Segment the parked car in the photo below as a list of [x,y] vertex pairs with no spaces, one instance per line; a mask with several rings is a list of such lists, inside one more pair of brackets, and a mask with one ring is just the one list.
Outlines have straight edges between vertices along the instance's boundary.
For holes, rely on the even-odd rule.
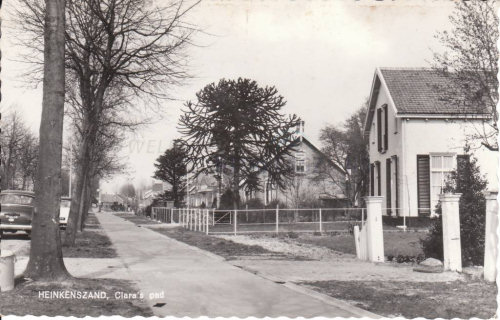
[[0,202],[1,206],[0,215],[0,234],[4,232],[10,232],[25,231],[29,236],[32,228],[32,218],[35,210],[34,207],[34,193],[29,191],[15,190],[6,190],[0,192]]
[[71,198],[67,197],[62,197],[61,200],[60,207],[59,224],[61,229],[65,229],[67,225],[68,221],[69,214],[71,201]]

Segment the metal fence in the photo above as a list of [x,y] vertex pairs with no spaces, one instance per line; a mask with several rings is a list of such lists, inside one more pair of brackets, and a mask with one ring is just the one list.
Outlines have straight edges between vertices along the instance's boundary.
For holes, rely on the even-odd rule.
[[324,208],[302,209],[259,209],[225,210],[190,208],[175,208],[153,207],[151,213],[151,220],[182,226],[190,230],[200,231],[211,234],[269,233],[292,232],[345,232],[352,231],[354,225],[362,223],[366,216],[365,208]]

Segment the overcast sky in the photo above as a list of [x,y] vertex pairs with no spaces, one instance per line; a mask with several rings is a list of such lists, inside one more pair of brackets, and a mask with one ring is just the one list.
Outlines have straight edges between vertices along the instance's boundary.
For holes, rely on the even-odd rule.
[[[247,77],[255,80],[261,85],[274,85],[287,101],[284,112],[296,114],[304,120],[306,136],[321,148],[318,138],[320,129],[328,124],[340,123],[359,107],[369,95],[375,67],[428,67],[433,55],[431,49],[440,50],[440,46],[434,38],[436,31],[449,28],[448,17],[453,7],[453,1],[333,1],[275,0],[243,1],[216,0],[202,2],[191,14],[189,20],[204,29],[206,33],[195,36],[195,42],[201,46],[189,49],[191,75],[195,76],[186,86],[169,90],[178,101],[164,102],[165,113],[160,120],[130,137],[125,144],[121,155],[128,166],[128,175],[113,178],[102,186],[108,193],[119,189],[115,187],[126,180],[139,184],[149,183],[154,170],[153,163],[178,135],[176,126],[183,100],[194,99],[194,94],[207,84],[223,78]],[[2,110],[16,105],[34,131],[38,131],[41,111],[41,88],[27,88],[22,86],[19,70],[23,67],[12,60],[18,56],[20,48],[13,47],[9,40],[16,35],[5,29],[2,39]],[[4,13],[3,25],[9,25],[9,17]]]

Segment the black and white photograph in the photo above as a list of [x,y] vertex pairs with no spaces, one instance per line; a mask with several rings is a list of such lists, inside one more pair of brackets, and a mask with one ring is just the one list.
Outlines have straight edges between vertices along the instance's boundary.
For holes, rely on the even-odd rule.
[[0,108],[0,317],[10,320],[46,316],[74,317],[247,318],[304,318],[495,319],[498,315],[498,133],[498,52],[500,1],[494,0],[11,0],[0,2],[1,95]]

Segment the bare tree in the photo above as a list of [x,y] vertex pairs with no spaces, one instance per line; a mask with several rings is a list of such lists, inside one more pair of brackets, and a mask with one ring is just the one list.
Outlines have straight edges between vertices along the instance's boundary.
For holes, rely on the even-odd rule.
[[37,280],[62,280],[70,277],[65,267],[62,256],[61,241],[59,230],[59,212],[61,193],[61,172],[64,105],[65,71],[64,62],[65,0],[46,0],[46,7],[44,21],[44,61],[42,115],[40,129],[40,145],[39,152],[38,177],[35,186],[35,204],[37,211],[32,220],[32,237],[29,262],[25,274],[29,278]]
[[[367,194],[369,171],[369,159],[367,147],[363,134],[363,127],[367,109],[366,103],[341,125],[329,125],[322,129],[320,135],[320,140],[323,145],[322,151],[326,157],[317,158],[315,177],[316,181],[326,179],[332,182],[339,187],[352,204],[357,202],[362,196]],[[346,175],[340,174],[338,170],[332,170],[332,160],[334,165],[339,167]]]
[[443,88],[438,88],[443,94],[443,98],[462,109],[458,112],[467,112],[471,110],[476,113],[491,114],[491,121],[484,121],[483,125],[475,127],[475,133],[470,137],[490,149],[498,151],[498,113],[496,109],[498,101],[498,51],[497,47],[499,22],[497,14],[499,2],[474,0],[472,1],[455,1],[455,10],[449,18],[452,25],[452,30],[438,33],[436,37],[446,49],[444,53],[435,53],[433,66],[444,73],[451,81]]
[[16,111],[9,113],[4,113],[2,121],[3,123],[0,137],[1,147],[1,151],[0,155],[1,159],[1,185],[2,189],[15,189],[14,182],[21,151],[23,147],[23,142],[29,132],[28,131],[20,115]]
[[[84,111],[78,113],[83,138],[78,152],[82,160],[77,173],[76,186],[72,200],[65,243],[69,245],[74,244],[76,230],[72,221],[76,221],[81,210],[85,186],[88,180],[87,174],[90,170],[93,145],[102,127],[113,125],[129,127],[143,121],[124,121],[119,115],[120,111],[132,112],[135,98],[152,99],[156,101],[171,98],[167,93],[172,86],[180,85],[187,76],[185,49],[190,44],[193,32],[197,31],[195,27],[185,21],[185,16],[199,1],[189,4],[183,1],[171,1],[166,4],[141,0],[67,0],[66,18],[68,27],[66,31],[66,56],[67,86],[72,105]],[[22,5],[17,11],[17,16],[23,31],[31,36],[25,37],[24,45],[36,51],[38,46],[37,40],[43,23],[40,18],[45,9],[41,0],[21,0]]]

